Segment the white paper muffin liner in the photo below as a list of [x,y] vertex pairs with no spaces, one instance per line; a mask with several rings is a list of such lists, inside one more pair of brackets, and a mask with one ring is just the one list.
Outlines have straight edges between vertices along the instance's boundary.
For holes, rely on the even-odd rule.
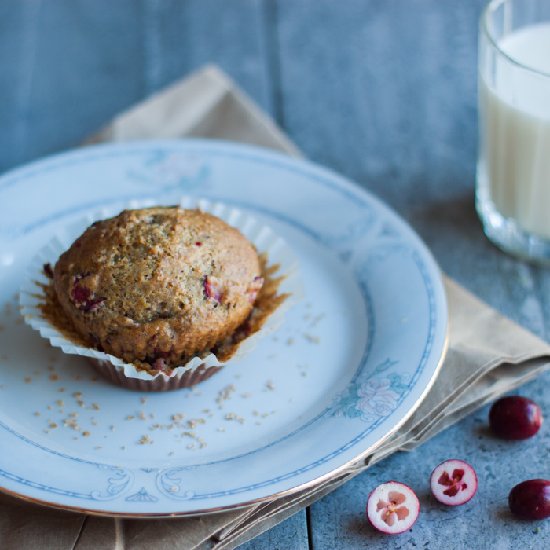
[[[210,377],[225,365],[212,352],[203,358],[195,356],[185,364],[174,368],[169,375],[162,372],[153,375],[112,355],[74,343],[63,335],[58,329],[42,316],[40,305],[45,303],[44,291],[37,283],[49,284],[49,280],[43,271],[43,266],[48,263],[53,267],[59,257],[89,225],[98,220],[111,217],[119,213],[122,209],[105,209],[86,216],[53,237],[31,260],[20,290],[20,307],[26,323],[36,330],[55,347],[62,349],[65,353],[87,357],[103,376],[115,383],[128,388],[143,391],[162,391],[192,386]],[[243,340],[230,361],[237,360],[251,351],[259,339],[279,327],[287,310],[304,295],[299,273],[297,258],[287,244],[269,228],[245,212],[218,202],[184,196],[178,204],[185,209],[197,208],[215,215],[239,230],[257,249],[260,254],[267,253],[268,267],[278,263],[279,269],[274,276],[285,276],[278,289],[278,294],[289,293],[288,297],[266,320],[261,329]],[[125,208],[137,209],[158,205],[157,200],[132,200]]]

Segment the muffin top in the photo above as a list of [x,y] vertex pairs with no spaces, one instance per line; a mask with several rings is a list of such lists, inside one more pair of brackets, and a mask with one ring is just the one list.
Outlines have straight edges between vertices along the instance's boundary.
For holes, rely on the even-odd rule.
[[116,217],[96,222],[87,229],[60,258],[54,268],[54,286],[60,304],[81,334],[99,348],[129,361],[136,360],[154,362],[160,358],[173,365],[198,352],[206,350],[225,338],[243,322],[251,312],[255,298],[262,285],[261,266],[256,250],[239,231],[213,215],[197,210],[186,210],[176,207],[157,207],[135,210],[125,210]]

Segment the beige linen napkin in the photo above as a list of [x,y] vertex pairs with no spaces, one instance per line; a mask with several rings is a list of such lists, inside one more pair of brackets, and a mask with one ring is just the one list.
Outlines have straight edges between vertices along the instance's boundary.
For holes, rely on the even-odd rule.
[[[374,463],[396,451],[410,450],[502,393],[518,387],[550,367],[550,346],[481,302],[451,280],[445,279],[450,315],[450,335],[449,350],[438,378],[423,402],[408,421],[367,458],[352,465],[345,472],[317,486],[290,496],[240,510],[197,518],[143,521],[96,518],[47,510],[21,503],[7,497],[0,497],[0,548],[18,550],[37,547],[63,549],[131,548],[136,550],[161,548],[229,550],[263,532],[336,488]],[[148,138],[179,138],[189,136],[219,138],[261,145],[297,156],[299,151],[270,120],[217,68],[209,66],[165,90],[118,117],[105,129],[91,138],[88,142],[115,141]]]

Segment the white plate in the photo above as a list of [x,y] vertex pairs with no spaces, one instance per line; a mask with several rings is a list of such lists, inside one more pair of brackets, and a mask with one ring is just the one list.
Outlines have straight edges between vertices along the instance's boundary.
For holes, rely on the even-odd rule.
[[[399,426],[412,412],[434,380],[446,345],[447,311],[440,274],[430,254],[410,228],[378,200],[337,175],[312,164],[255,148],[219,142],[197,141],[158,141],[91,147],[52,157],[15,170],[0,178],[0,452],[0,490],[57,507],[114,515],[138,516],[189,515],[235,507],[297,490],[336,471],[368,451]],[[17,310],[17,291],[30,258],[57,232],[90,211],[119,209],[133,199],[153,198],[159,204],[173,203],[183,194],[207,197],[249,212],[286,240],[299,258],[305,298],[288,313],[280,330],[265,339],[245,358],[234,362],[196,389],[156,394],[141,394],[122,389],[97,378],[84,358],[65,355],[23,324]],[[171,416],[185,414],[176,427]]]

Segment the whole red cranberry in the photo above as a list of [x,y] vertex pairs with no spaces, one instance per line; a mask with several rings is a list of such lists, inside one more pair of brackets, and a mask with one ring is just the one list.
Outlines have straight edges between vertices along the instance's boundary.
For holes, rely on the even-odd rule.
[[540,479],[531,479],[523,482],[517,485],[511,490],[508,500],[510,509],[513,514],[523,519],[535,520],[544,519],[550,517],[550,480]]
[[539,430],[543,421],[542,413],[540,407],[533,401],[524,397],[518,396],[510,396],[499,399],[492,405],[489,415],[489,424],[494,434],[501,438],[511,440],[521,440],[529,438],[535,435]]

